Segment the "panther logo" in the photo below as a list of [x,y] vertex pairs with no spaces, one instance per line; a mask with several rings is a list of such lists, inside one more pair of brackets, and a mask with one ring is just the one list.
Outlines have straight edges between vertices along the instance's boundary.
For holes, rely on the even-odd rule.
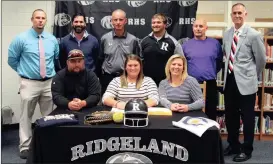
[[103,17],[101,20],[101,26],[106,29],[112,29],[113,27],[111,20],[112,17],[110,15]]
[[68,25],[71,21],[71,17],[67,14],[63,13],[58,13],[60,14],[56,14],[54,18],[55,25],[58,26],[64,26]]
[[78,4],[79,2],[79,4],[84,6],[88,5],[92,5],[95,1],[77,1]]
[[144,0],[142,1],[126,1],[128,5],[128,6],[133,7],[138,7],[142,6],[147,2]]
[[171,18],[167,16],[166,18],[167,20],[166,28],[167,28],[172,25],[172,19]]
[[107,159],[106,164],[126,163],[129,164],[127,163],[136,164],[152,164],[152,161],[147,157],[141,154],[136,153],[132,153],[126,152],[125,153],[121,153],[114,155]]
[[194,5],[197,1],[197,0],[181,1],[182,0],[180,0],[178,2],[179,5],[185,7]]

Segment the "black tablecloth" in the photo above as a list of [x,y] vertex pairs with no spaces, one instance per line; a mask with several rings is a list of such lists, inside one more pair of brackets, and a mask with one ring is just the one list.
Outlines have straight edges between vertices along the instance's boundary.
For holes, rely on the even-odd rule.
[[29,157],[26,163],[102,163],[106,163],[107,160],[113,163],[127,163],[138,162],[138,163],[151,161],[154,163],[181,163],[185,162],[194,163],[224,163],[221,138],[219,132],[216,127],[210,128],[200,137],[185,130],[172,126],[172,121],[178,121],[184,116],[207,117],[203,112],[199,111],[184,113],[175,113],[171,116],[149,116],[149,126],[144,128],[132,128],[123,126],[123,124],[114,124],[114,123],[98,125],[83,125],[84,116],[93,112],[108,109],[107,107],[98,106],[91,109],[85,109],[80,112],[73,112],[68,110],[58,109],[54,110],[51,115],[63,113],[72,113],[78,116],[80,123],[79,125],[74,125],[58,126],[42,128],[35,128],[32,140]]

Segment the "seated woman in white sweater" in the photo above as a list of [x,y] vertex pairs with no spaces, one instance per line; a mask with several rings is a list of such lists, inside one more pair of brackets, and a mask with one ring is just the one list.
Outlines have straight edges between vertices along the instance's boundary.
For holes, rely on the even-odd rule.
[[187,63],[185,57],[177,54],[170,57],[167,63],[165,68],[166,78],[160,82],[159,87],[160,104],[167,108],[171,109],[172,111],[181,112],[187,112],[193,110],[201,110],[204,106],[204,101],[201,89],[199,84],[195,78],[188,75],[187,72]]
[[145,77],[143,74],[143,67],[141,59],[136,55],[127,55],[124,66],[125,66],[125,68],[123,74],[119,77],[114,78],[109,84],[102,98],[102,100],[103,104],[109,106],[121,109],[124,109],[127,101],[138,98],[139,99],[143,99],[146,103],[148,107],[150,107],[158,105],[159,99],[159,97],[157,87],[154,81],[149,77]]

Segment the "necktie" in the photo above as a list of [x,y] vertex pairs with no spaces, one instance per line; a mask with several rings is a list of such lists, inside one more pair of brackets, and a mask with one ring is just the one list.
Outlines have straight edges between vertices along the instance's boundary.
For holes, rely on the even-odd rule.
[[231,46],[231,50],[229,59],[228,70],[230,74],[233,70],[233,64],[235,56],[236,49],[238,41],[238,33],[240,32],[236,31],[234,32],[233,41]]
[[46,66],[44,49],[42,41],[42,38],[40,34],[39,36],[39,49],[40,63],[40,74],[42,78],[45,78],[46,74]]

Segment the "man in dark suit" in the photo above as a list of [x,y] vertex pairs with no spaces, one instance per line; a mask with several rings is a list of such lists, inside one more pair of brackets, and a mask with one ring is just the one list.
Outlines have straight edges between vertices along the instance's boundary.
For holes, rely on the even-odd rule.
[[[262,37],[260,35],[257,31],[244,23],[247,13],[244,4],[239,3],[232,5],[232,11],[231,15],[234,26],[229,29],[224,35],[223,40],[223,49],[226,59],[225,63],[224,86],[225,110],[226,123],[228,134],[228,138],[229,146],[224,151],[224,155],[236,154],[232,161],[238,162],[242,162],[250,159],[253,149],[255,115],[254,110],[256,93],[258,89],[258,77],[264,68],[266,63],[265,48]],[[241,145],[239,141],[240,115],[243,123],[244,143]]]

